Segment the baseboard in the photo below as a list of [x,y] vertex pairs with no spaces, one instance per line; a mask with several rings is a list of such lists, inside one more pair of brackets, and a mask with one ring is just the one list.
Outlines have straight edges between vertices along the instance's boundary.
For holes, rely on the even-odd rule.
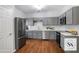
[[10,51],[12,50],[0,50],[0,53],[13,53],[17,50],[16,49],[14,50]]
[[11,52],[13,53],[17,52],[16,51],[16,49]]

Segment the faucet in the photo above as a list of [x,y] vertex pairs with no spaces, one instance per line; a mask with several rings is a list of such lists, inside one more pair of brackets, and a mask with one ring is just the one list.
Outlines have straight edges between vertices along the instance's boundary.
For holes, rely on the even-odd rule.
[[47,27],[47,29],[53,29],[54,31],[54,27]]

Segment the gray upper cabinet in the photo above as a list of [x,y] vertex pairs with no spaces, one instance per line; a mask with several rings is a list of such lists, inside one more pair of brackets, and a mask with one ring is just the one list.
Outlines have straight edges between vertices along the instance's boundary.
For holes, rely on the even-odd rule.
[[72,9],[71,9],[67,11],[66,14],[66,24],[72,24]]
[[66,14],[66,24],[70,24],[75,25],[79,24],[79,6],[75,7],[74,7],[67,11]]
[[57,25],[57,19],[58,21],[57,17],[52,17],[48,19],[48,25]]
[[46,26],[48,25],[48,19],[47,18],[43,18],[43,25]]
[[33,18],[26,18],[26,25],[28,25],[33,26],[34,25],[33,20]]
[[43,24],[44,26],[48,26],[57,25],[58,23],[58,18],[56,17],[45,17],[47,18],[43,18]]
[[72,16],[73,16],[72,19],[73,17],[72,22],[73,20],[72,24],[79,24],[79,6],[77,7],[72,8],[72,13],[73,11]]

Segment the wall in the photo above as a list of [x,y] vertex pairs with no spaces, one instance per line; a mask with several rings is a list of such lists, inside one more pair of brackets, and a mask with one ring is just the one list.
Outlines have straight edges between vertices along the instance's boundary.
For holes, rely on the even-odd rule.
[[56,25],[58,26],[53,26],[51,27],[55,27],[56,30],[67,30],[72,28],[73,30],[73,28],[77,30],[79,34],[79,25]]
[[22,17],[22,18],[26,17],[26,14],[17,8],[14,7],[14,11],[13,16],[16,17]]

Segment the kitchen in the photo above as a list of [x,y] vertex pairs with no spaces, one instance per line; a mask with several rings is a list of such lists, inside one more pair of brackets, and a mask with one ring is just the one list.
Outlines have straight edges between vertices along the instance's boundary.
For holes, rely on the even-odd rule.
[[[10,41],[13,43],[10,43],[14,46],[12,48],[12,45],[10,49],[8,46],[7,51],[6,49],[5,51],[6,47],[4,47],[0,48],[0,52],[9,52],[13,52],[11,51],[13,50],[9,51],[11,48],[15,51],[14,52],[16,51],[16,53],[19,52],[18,53],[22,52],[23,54],[24,50],[23,53],[21,50],[25,49],[26,50],[28,50],[23,47],[24,46],[29,43],[27,42],[31,40],[32,40],[31,42],[31,44],[33,40],[37,41],[37,45],[36,43],[37,46],[45,49],[44,47],[45,45],[48,44],[48,45],[47,46],[49,47],[50,42],[49,44],[48,43],[47,41],[51,41],[53,44],[52,40],[53,41],[57,42],[53,45],[55,45],[58,47],[54,49],[57,49],[53,51],[54,47],[53,47],[51,52],[49,53],[53,53],[54,51],[54,53],[58,52],[62,53],[63,52],[68,53],[66,52],[70,53],[75,52],[79,52],[79,47],[78,43],[79,44],[78,40],[79,34],[79,24],[78,26],[79,22],[78,18],[79,12],[79,6],[63,5],[48,5],[44,7],[41,9],[37,8],[39,9],[34,8],[32,5],[17,5],[13,6],[9,6],[11,7],[5,6],[1,6],[0,9],[4,10],[2,9],[4,9],[5,12],[1,13],[5,15],[1,16],[3,15],[0,16],[4,18],[6,16],[7,16],[6,18],[8,19],[12,19],[11,21],[9,20],[11,22],[10,24],[7,25],[7,29],[8,31],[8,25],[12,28],[11,29],[11,32],[9,32],[9,36],[13,36],[12,39],[13,37],[13,41]],[[47,43],[44,43],[44,46],[41,45],[40,44],[42,43],[38,44],[39,42],[43,41],[47,42]],[[4,28],[3,28],[0,26],[2,29],[0,33],[2,33],[4,32],[4,36],[5,34],[5,30],[4,31],[2,30],[6,28],[5,27],[5,25],[4,26]],[[35,50],[33,51],[31,51],[29,47],[29,51],[28,49],[29,52],[35,52],[34,51],[36,52]],[[41,53],[45,53],[44,50],[37,53],[43,52]],[[20,35],[23,33],[20,31],[24,31],[23,35]],[[5,24],[5,19],[4,19],[3,23],[4,22],[4,25]],[[7,15],[9,14],[6,14],[6,12],[11,14]],[[4,43],[0,43],[0,47],[2,44]],[[6,19],[7,23],[9,22]],[[1,49],[5,49],[2,51],[1,50]],[[7,11],[5,10],[6,8],[7,10]],[[2,37],[0,37],[1,40]],[[39,49],[35,48],[36,49],[38,50]],[[59,50],[59,51],[56,50],[60,49]],[[48,51],[47,51],[48,53],[50,52]],[[23,21],[20,20],[25,20]],[[15,21],[14,23],[12,22]],[[16,18],[14,19],[12,18]],[[0,21],[2,21],[1,19]],[[1,22],[0,24],[2,24]],[[14,29],[13,27],[14,25]],[[0,35],[1,36],[3,34]],[[5,46],[5,42],[4,45]],[[49,48],[47,48],[49,49],[51,48]],[[19,51],[17,51],[18,49]]]

